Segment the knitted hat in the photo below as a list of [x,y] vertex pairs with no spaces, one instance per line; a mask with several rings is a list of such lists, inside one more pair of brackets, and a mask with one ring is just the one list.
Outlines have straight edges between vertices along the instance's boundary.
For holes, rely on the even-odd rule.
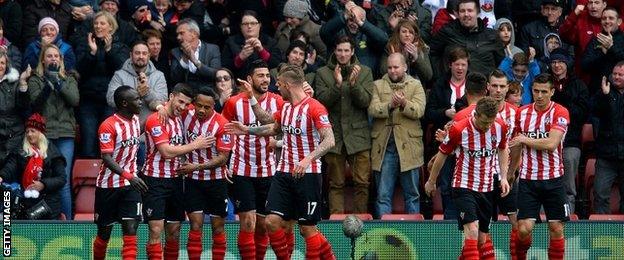
[[148,2],[145,0],[131,0],[127,2],[129,10],[130,15],[132,15],[139,9],[143,6],[149,6]]
[[43,26],[48,25],[52,25],[54,28],[55,26],[56,31],[59,32],[59,26],[57,22],[52,18],[48,17],[45,17],[39,21],[38,28],[38,32],[41,32]]
[[557,61],[562,61],[566,63],[566,64],[570,62],[571,60],[570,56],[565,49],[561,48],[556,48],[558,49],[555,49],[551,52],[549,57],[550,62]]
[[99,3],[99,5],[101,5],[105,2],[113,2],[117,4],[118,7],[120,3],[119,4],[119,0],[100,0]]
[[46,118],[41,115],[37,113],[35,113],[30,116],[26,122],[26,128],[32,128],[44,133],[46,132]]
[[284,4],[283,15],[286,17],[292,17],[302,19],[306,16],[309,9],[309,7],[307,3],[300,0],[289,0]]

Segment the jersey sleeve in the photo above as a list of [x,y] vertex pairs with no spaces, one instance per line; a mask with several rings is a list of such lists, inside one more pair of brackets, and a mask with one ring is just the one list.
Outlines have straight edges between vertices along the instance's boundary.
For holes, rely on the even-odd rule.
[[221,115],[229,121],[236,121],[236,111],[234,99],[233,97],[232,97],[228,99],[224,105]]
[[116,133],[116,132],[113,125],[108,121],[104,121],[104,123],[100,125],[98,132],[100,149],[101,153],[113,153],[115,147]]
[[331,128],[332,126],[329,120],[328,115],[326,108],[319,103],[316,103],[313,107],[310,112],[310,115],[313,121],[316,128],[317,129],[327,128],[327,127]]
[[565,132],[566,134],[570,119],[569,118],[569,113],[566,108],[561,107],[557,107],[556,112],[555,110],[554,117],[552,123],[551,130],[555,129],[563,132],[564,134]]
[[227,123],[227,119],[223,118],[223,121],[221,122],[219,127],[215,135],[216,141],[216,147],[218,151],[222,151],[227,152],[231,151],[233,147],[233,139],[232,141],[233,136],[229,134],[227,134],[224,127],[225,123]]
[[458,123],[454,123],[450,128],[446,139],[440,144],[439,149],[440,152],[447,155],[452,153],[458,144],[458,142],[460,138],[460,131],[457,127]]
[[149,116],[146,122],[146,131],[148,134],[149,138],[153,140],[155,145],[161,144],[169,141],[169,134],[165,126],[161,125],[156,114],[151,114],[153,115]]

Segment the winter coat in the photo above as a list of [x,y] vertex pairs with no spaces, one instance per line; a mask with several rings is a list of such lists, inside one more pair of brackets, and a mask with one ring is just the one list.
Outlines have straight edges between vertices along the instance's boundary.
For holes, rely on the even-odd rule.
[[600,125],[596,139],[596,156],[599,158],[611,160],[624,160],[624,108],[624,95],[612,85],[609,93],[604,95],[602,91],[597,91],[592,100],[592,115],[593,115],[599,118]]
[[204,42],[201,42],[199,49],[199,60],[203,65],[197,69],[195,73],[191,73],[188,69],[184,69],[180,63],[183,56],[183,52],[179,47],[172,50],[171,53],[171,59],[170,76],[172,81],[171,84],[174,85],[178,83],[189,83],[194,89],[209,88],[214,88],[214,80],[217,70],[221,68],[221,54],[218,46]]
[[53,5],[49,0],[33,0],[31,4],[26,7],[23,11],[23,28],[21,37],[24,39],[24,44],[28,44],[37,39],[39,35],[38,26],[40,20],[46,17],[50,17],[54,19],[59,26],[59,36],[66,37],[70,37],[69,30],[70,24],[72,21],[72,6],[65,0],[60,0],[60,6]]
[[434,72],[437,76],[443,75],[446,70],[448,62],[445,61],[449,51],[458,46],[466,49],[470,55],[469,70],[487,75],[498,66],[505,56],[503,45],[499,37],[498,32],[492,29],[486,28],[482,20],[478,18],[478,25],[477,29],[472,31],[462,26],[459,20],[456,19],[443,28],[433,37],[430,45],[431,51],[431,61]]
[[[37,67],[39,61],[41,49],[41,39],[39,36],[36,40],[31,42],[26,49],[23,56],[22,68],[21,69],[22,71],[26,69],[29,64],[33,70]],[[76,57],[73,49],[71,45],[67,43],[58,35],[54,42],[54,43],[60,50],[63,56],[64,66],[67,71],[74,70],[76,65]]]
[[73,75],[68,75],[61,80],[61,86],[60,91],[55,90],[46,78],[35,74],[28,79],[28,89],[31,107],[33,108],[33,112],[38,112],[44,116],[47,120],[46,129],[46,136],[50,139],[64,138],[65,137],[74,138],[76,133],[76,120],[74,114],[74,108],[79,105],[79,92],[76,80]]
[[312,21],[306,16],[298,27],[294,29],[291,29],[286,22],[280,23],[276,31],[275,38],[278,47],[282,53],[286,52],[291,42],[290,37],[293,31],[297,30],[305,32],[308,34],[310,39],[309,44],[317,51],[317,55],[320,57],[327,58],[327,47],[324,43],[319,34],[321,26],[317,24]]
[[360,63],[370,68],[374,74],[379,74],[379,53],[383,53],[385,47],[388,41],[388,35],[386,32],[372,24],[370,21],[366,20],[362,26],[358,30],[356,34],[351,34],[347,28],[346,21],[343,15],[337,15],[322,26],[321,25],[320,34],[323,41],[328,48],[328,53],[333,53],[336,46],[335,41],[341,37],[346,35],[350,37],[355,44],[355,54]]
[[513,58],[514,55],[518,53],[523,53],[522,49],[519,48],[515,46],[515,31],[513,23],[508,19],[506,18],[501,18],[496,21],[496,23],[493,29],[497,31],[499,31],[500,26],[504,24],[508,24],[510,26],[511,30],[511,36],[509,44],[504,49],[506,57]]
[[24,118],[28,115],[24,112],[28,110],[28,93],[19,91],[19,72],[13,68],[7,68],[8,72],[0,79],[0,166],[1,166],[5,158],[12,149],[19,146],[23,138],[24,126]]
[[436,34],[447,24],[455,19],[449,12],[446,8],[443,8],[438,10],[434,18],[432,26],[432,36]]
[[569,111],[570,121],[563,143],[564,147],[574,147],[581,148],[581,139],[582,129],[589,115],[590,103],[590,96],[587,88],[583,82],[575,76],[571,75],[562,82],[557,80],[555,82],[555,86],[561,85],[561,89],[557,87],[551,100],[565,107]]
[[22,68],[22,54],[18,47],[11,42],[6,38],[3,38],[1,41],[5,43],[0,45],[2,45],[6,48],[8,57],[9,57],[10,61],[11,67],[18,69]]
[[0,17],[3,23],[3,36],[19,46],[21,46],[22,36],[22,9],[20,5],[17,1],[13,0],[4,0],[0,5]]
[[78,61],[78,70],[81,76],[80,89],[81,98],[83,102],[96,102],[102,104],[106,104],[106,94],[108,89],[108,85],[113,75],[123,64],[129,57],[129,48],[124,44],[118,41],[118,37],[113,34],[113,40],[110,51],[105,51],[105,46],[103,41],[97,40],[96,43],[98,47],[95,55],[91,55],[91,50],[86,41],[79,45],[77,51]]
[[[240,67],[235,67],[235,62],[245,43],[245,39],[242,34],[238,34],[228,37],[222,50],[221,61],[222,66],[228,68],[232,68],[236,77],[245,77],[247,74],[247,69],[245,65],[257,59],[261,59],[258,53],[254,51],[243,63],[244,65]],[[277,42],[269,36],[261,32],[259,38],[265,50],[269,52],[270,56],[266,61],[270,68],[274,68],[278,66],[282,58],[281,52],[277,46]]]
[[[428,46],[424,46],[419,53],[416,61],[407,61],[408,70],[408,74],[417,79],[421,81],[421,83],[426,83],[430,81],[433,77],[433,73],[431,64],[429,56],[430,51]],[[387,61],[389,54],[386,49],[386,51],[381,59],[380,68],[381,73],[387,73]]]
[[581,60],[581,66],[583,70],[591,75],[591,79],[589,85],[589,89],[592,94],[601,90],[602,78],[604,76],[610,77],[613,69],[617,63],[624,60],[624,34],[622,30],[618,30],[612,34],[613,40],[613,46],[607,50],[607,54],[603,53],[602,49],[596,37],[593,38],[585,52],[579,59]]
[[[52,211],[43,218],[50,220],[58,219],[61,212],[61,195],[60,191],[66,182],[66,176],[65,172],[66,162],[64,158],[53,143],[48,142],[47,156],[43,162],[43,169],[40,181],[45,185],[38,198],[25,198],[21,200],[21,204],[27,209],[31,208],[43,199]],[[30,159],[30,156],[25,156],[21,146],[11,151],[5,164],[0,171],[0,175],[5,183],[16,182],[21,184],[24,170]]]
[[[371,155],[372,169],[375,171],[381,171],[382,164],[390,134],[392,134],[396,143],[400,166],[400,173],[414,169],[423,165],[423,130],[419,119],[424,116],[425,111],[426,99],[425,92],[420,81],[408,75],[400,82],[396,83],[392,83],[387,74],[380,79],[375,81],[372,98],[368,111],[369,115],[373,118],[373,125],[371,133],[372,139],[372,148]],[[399,89],[403,91],[407,101],[404,108],[396,108],[391,111],[387,107],[392,101],[392,96],[394,91]]]
[[[167,84],[163,73],[157,70],[151,61],[149,61],[145,73],[147,77],[147,82],[149,89],[148,94],[142,97],[143,104],[140,115],[141,123],[143,125],[148,116],[156,109],[152,102],[164,102],[168,100]],[[129,59],[124,62],[121,68],[115,72],[108,86],[106,97],[108,105],[115,108],[114,93],[117,88],[123,85],[127,85],[136,89],[138,85],[138,76],[134,68],[130,59]]]
[[[559,24],[552,26],[547,22],[545,18],[542,18],[531,22],[522,27],[519,34],[519,38],[516,44],[520,49],[524,51],[528,51],[529,47],[533,47],[536,51],[536,57],[543,57],[545,52],[544,41],[549,34],[559,34]],[[568,49],[568,46],[564,44],[562,47]]]
[[499,69],[504,72],[510,82],[514,80],[520,81],[523,88],[522,99],[521,104],[524,105],[528,104],[532,102],[532,85],[535,77],[541,73],[540,68],[538,63],[535,59],[528,64],[528,72],[524,79],[520,80],[516,79],[513,73],[513,60],[507,56],[499,65]]
[[327,108],[329,113],[329,118],[331,122],[335,139],[335,145],[329,152],[337,154],[342,154],[343,144],[348,155],[352,155],[361,151],[370,150],[371,146],[371,137],[368,122],[368,116],[367,109],[371,101],[373,85],[373,78],[371,69],[360,63],[355,55],[352,56],[350,63],[352,65],[358,64],[361,68],[360,72],[356,81],[355,86],[351,86],[349,82],[348,77],[343,75],[343,84],[338,88],[333,75],[337,62],[335,57],[332,53],[327,65],[317,70],[314,82],[315,98]]
[[[450,83],[451,75],[446,73],[445,75],[437,79],[430,91],[427,100],[426,104],[425,117],[427,122],[433,124],[433,129],[442,129],[445,124],[452,119],[447,117],[444,112],[448,109],[451,108],[451,104],[450,100],[452,92],[450,87]],[[456,112],[460,110],[456,108]]]

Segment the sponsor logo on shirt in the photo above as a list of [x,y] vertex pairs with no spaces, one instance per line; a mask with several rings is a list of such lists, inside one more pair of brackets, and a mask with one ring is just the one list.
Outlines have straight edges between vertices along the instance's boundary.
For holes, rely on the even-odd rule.
[[156,137],[157,137],[161,135],[162,135],[162,130],[161,126],[156,126],[151,129],[151,134]]
[[111,140],[111,133],[101,133],[100,136],[100,142],[105,143],[109,143]]
[[131,139],[121,141],[121,146],[124,147],[129,147],[134,145],[138,145],[140,141],[139,142],[139,138],[135,137],[129,138]]
[[226,144],[229,144],[231,141],[230,135],[223,135],[221,138],[222,142]]
[[549,137],[549,133],[548,132],[544,132],[538,131],[540,132],[528,132],[525,134],[528,138],[537,139],[547,138]]
[[483,149],[475,150],[468,150],[468,152],[467,152],[470,157],[475,157],[479,158],[490,157],[497,154],[499,150],[495,149],[491,149],[481,148]]
[[329,119],[327,115],[321,115],[320,118],[320,122],[324,124],[328,124],[330,123]]

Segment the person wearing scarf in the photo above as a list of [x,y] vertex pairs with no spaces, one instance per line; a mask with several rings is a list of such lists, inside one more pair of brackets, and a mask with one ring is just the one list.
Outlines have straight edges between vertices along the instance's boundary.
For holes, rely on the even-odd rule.
[[[59,219],[61,206],[60,197],[60,190],[66,182],[65,177],[65,160],[58,150],[53,144],[49,142],[45,136],[46,128],[46,121],[44,117],[39,114],[33,114],[26,122],[24,139],[22,147],[11,152],[7,158],[5,165],[0,171],[0,183],[3,182],[9,183],[16,182],[20,183],[21,188],[24,192],[24,198],[21,203],[24,209],[27,211],[32,208],[41,206],[43,201],[47,206],[47,211],[38,219]],[[18,218],[28,218],[25,214]]]

